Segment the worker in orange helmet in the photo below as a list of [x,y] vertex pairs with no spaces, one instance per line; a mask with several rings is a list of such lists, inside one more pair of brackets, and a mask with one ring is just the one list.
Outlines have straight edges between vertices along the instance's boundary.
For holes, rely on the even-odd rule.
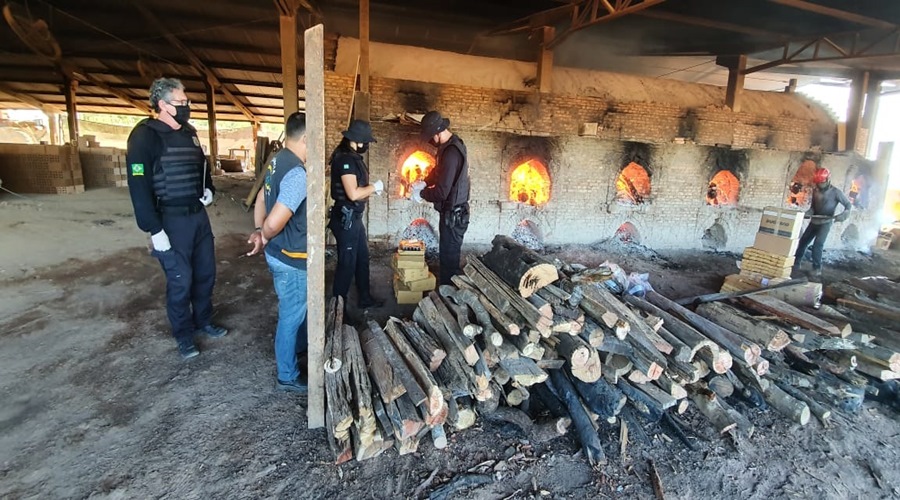
[[[812,192],[812,202],[805,218],[809,218],[810,222],[800,238],[793,268],[793,274],[799,273],[802,260],[808,247],[812,242],[812,262],[814,275],[820,278],[822,271],[822,257],[824,245],[834,221],[844,222],[850,216],[851,203],[844,193],[830,183],[830,171],[825,168],[817,168],[812,179],[816,186]],[[839,204],[844,206],[844,210],[839,214],[834,216]]]

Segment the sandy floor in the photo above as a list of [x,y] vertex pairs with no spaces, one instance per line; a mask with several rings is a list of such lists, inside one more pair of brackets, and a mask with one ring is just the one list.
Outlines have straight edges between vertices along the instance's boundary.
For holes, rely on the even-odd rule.
[[[611,464],[598,471],[589,469],[569,436],[538,445],[513,427],[481,419],[476,427],[451,436],[451,447],[441,452],[424,443],[417,454],[400,457],[393,451],[368,462],[332,466],[323,431],[305,430],[305,399],[273,391],[272,339],[277,309],[268,271],[261,258],[239,258],[252,223],[239,204],[249,189],[246,179],[217,180],[222,196],[210,212],[217,238],[218,278],[215,297],[216,321],[231,329],[225,339],[201,341],[202,356],[186,363],[180,360],[169,335],[163,306],[164,280],[157,263],[146,252],[146,237],[135,227],[126,189],[101,190],[70,197],[0,198],[0,446],[0,498],[227,498],[268,497],[301,498],[408,498],[436,470],[435,478],[423,492],[466,472],[494,472],[495,482],[468,493],[467,498],[537,498],[544,491],[553,498],[652,498],[647,461],[652,458],[666,488],[666,498],[896,498],[900,493],[900,429],[894,413],[878,403],[867,403],[862,413],[823,429],[816,421],[800,428],[771,412],[749,411],[757,434],[740,448],[718,438],[698,414],[688,411],[698,451],[688,450],[653,423],[632,431],[631,445],[620,454],[617,426],[605,426],[601,432]],[[552,249],[563,260],[591,265],[612,259],[630,271],[648,272],[656,289],[672,298],[717,290],[723,276],[736,271],[734,255],[692,252],[659,254],[612,245]],[[825,279],[837,279],[852,274],[900,274],[897,251],[872,256],[838,253]],[[373,249],[373,280],[381,297],[389,298],[388,249]],[[412,311],[389,304],[372,315],[378,320]]]

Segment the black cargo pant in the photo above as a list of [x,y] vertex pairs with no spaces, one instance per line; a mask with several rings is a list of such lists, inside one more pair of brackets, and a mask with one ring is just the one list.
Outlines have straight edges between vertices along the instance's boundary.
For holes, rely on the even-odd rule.
[[166,301],[167,315],[175,338],[180,340],[191,338],[196,330],[210,324],[212,316],[212,295],[215,281],[216,267],[214,248],[214,239],[207,213],[201,205],[197,207],[172,207],[161,210],[163,227],[171,243],[171,249],[164,252],[153,250],[152,254],[159,260],[166,277]]
[[355,276],[359,302],[365,302],[371,299],[369,254],[367,244],[367,232],[362,220],[362,213],[354,213],[350,227],[346,230],[343,226],[340,211],[335,209],[336,214],[332,216],[329,226],[333,233],[337,242],[337,263],[333,285],[333,296],[342,296],[346,302],[351,283]]
[[814,270],[821,270],[822,266],[822,259],[824,246],[833,223],[830,221],[824,224],[809,224],[803,233],[798,243],[798,247],[795,256],[795,262],[793,268],[795,272],[800,270],[801,263],[805,253],[811,242],[815,240],[812,246],[812,265]]
[[459,206],[449,211],[442,211],[440,215],[439,244],[440,284],[452,284],[451,277],[462,273],[461,266],[461,248],[466,230],[469,224],[469,209],[467,204]]

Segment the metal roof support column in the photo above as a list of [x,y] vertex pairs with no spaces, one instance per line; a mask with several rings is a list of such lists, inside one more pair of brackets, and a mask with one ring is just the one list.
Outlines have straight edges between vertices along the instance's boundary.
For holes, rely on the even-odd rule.
[[539,28],[541,37],[537,65],[537,87],[540,93],[549,93],[552,89],[553,49],[547,47],[555,37],[555,28],[549,26]]
[[209,128],[208,130],[209,138],[209,167],[214,174],[217,167],[218,150],[217,131],[215,89],[211,82],[205,81],[207,105],[207,116]]
[[741,108],[741,98],[744,88],[744,82],[747,59],[746,55],[739,55],[737,56],[719,56],[716,60],[716,64],[727,68],[729,72],[728,81],[726,91],[726,105],[735,112],[740,112]]
[[280,33],[284,114],[285,120],[293,113],[299,111],[298,82],[297,66],[298,62],[297,47],[297,17],[298,3],[290,1],[277,2],[280,12]]
[[69,143],[77,144],[79,135],[77,119],[76,94],[78,85],[78,81],[74,79],[66,78],[63,89],[65,97],[68,125]]
[[[861,123],[862,112],[866,97],[866,91],[869,85],[869,72],[863,71],[853,78],[848,108],[846,124],[846,149],[852,151],[858,151],[858,141]],[[861,152],[865,155],[865,150]]]

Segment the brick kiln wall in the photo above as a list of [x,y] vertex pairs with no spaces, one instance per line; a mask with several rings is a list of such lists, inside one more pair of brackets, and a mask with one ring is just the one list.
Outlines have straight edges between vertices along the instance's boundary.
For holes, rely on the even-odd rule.
[[[399,198],[399,166],[414,150],[435,151],[417,138],[418,127],[378,120],[388,116],[437,108],[452,121],[451,128],[467,143],[472,181],[472,216],[466,243],[488,243],[496,233],[509,234],[525,218],[540,227],[546,244],[592,243],[611,237],[625,221],[635,225],[642,243],[653,248],[702,248],[704,234],[717,223],[727,238],[720,248],[737,251],[752,244],[763,206],[783,206],[789,184],[807,150],[818,147],[834,148],[835,130],[823,131],[821,123],[793,118],[766,119],[717,107],[691,110],[651,103],[611,103],[596,97],[542,95],[490,89],[374,78],[371,83],[373,128],[379,142],[370,146],[369,160],[372,178],[385,180],[387,195],[371,200],[368,221],[370,238],[396,242],[404,228],[417,218],[424,218],[437,230],[437,217],[431,207]],[[511,169],[530,155],[546,163],[552,182],[551,201],[542,208],[507,201]],[[634,141],[647,151],[642,165],[651,172],[652,192],[647,204],[626,207],[615,201],[615,180],[627,161]],[[720,208],[706,205],[706,186],[721,164],[715,159],[735,153],[730,147],[741,150],[746,168],[737,174],[742,186],[738,206]],[[347,121],[353,78],[328,72],[326,76],[326,114],[329,152],[336,144]],[[837,225],[829,239],[829,247],[840,246],[842,233],[852,224],[867,246],[877,233],[874,210],[854,213],[849,222]],[[821,164],[831,169],[836,185],[849,187],[848,172],[868,162],[855,155],[818,154]],[[583,123],[598,123],[597,136],[577,136]],[[672,143],[684,137],[687,144]]]

